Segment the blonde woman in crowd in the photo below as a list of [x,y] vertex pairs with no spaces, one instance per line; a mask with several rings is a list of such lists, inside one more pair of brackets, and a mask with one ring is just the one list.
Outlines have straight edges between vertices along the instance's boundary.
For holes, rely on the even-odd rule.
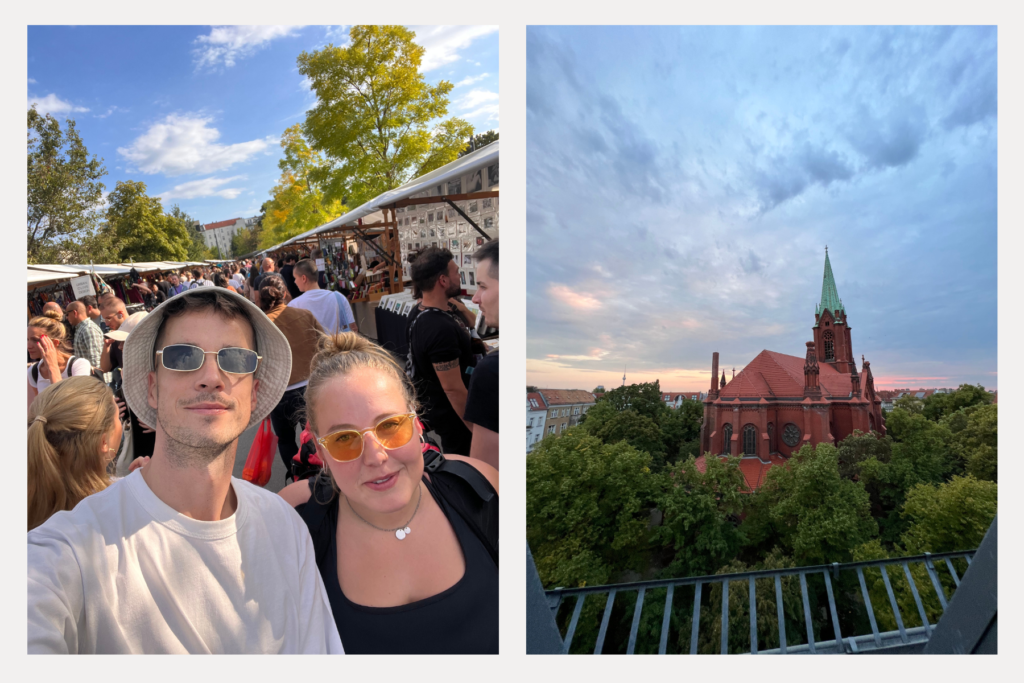
[[28,531],[38,527],[57,512],[73,509],[82,499],[107,487],[111,481],[106,468],[120,449],[122,430],[118,408],[111,390],[102,382],[91,376],[68,378],[43,390],[28,411]]
[[27,348],[30,358],[37,361],[27,367],[27,400],[29,408],[37,396],[49,386],[69,377],[90,374],[92,367],[88,359],[76,359],[71,368],[67,367],[72,354],[71,342],[66,337],[65,327],[59,321],[59,313],[47,310],[44,315],[35,317],[29,321],[27,331]]
[[389,353],[354,332],[322,337],[312,364],[306,394],[307,410],[319,457],[327,464],[321,475],[286,487],[280,494],[295,507],[309,528],[318,565],[346,653],[415,653],[456,654],[498,653],[498,471],[485,463],[460,456],[445,456],[423,442],[423,427],[416,415],[416,397],[402,370]]

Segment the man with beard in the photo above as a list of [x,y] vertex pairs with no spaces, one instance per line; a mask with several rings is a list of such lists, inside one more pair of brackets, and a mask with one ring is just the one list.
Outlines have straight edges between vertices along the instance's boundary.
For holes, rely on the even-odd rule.
[[468,385],[476,362],[471,343],[471,334],[461,309],[449,300],[461,292],[461,283],[458,266],[449,250],[430,246],[412,263],[411,270],[415,296],[422,299],[411,313],[407,328],[409,347],[406,371],[416,385],[417,395],[423,406],[421,417],[428,428],[441,438],[443,453],[469,455],[473,426],[464,420]]
[[279,401],[287,384],[292,359],[286,338],[262,312],[239,295],[217,288],[202,288],[177,295],[150,313],[124,341],[124,391],[129,407],[157,429],[153,459],[67,512],[60,512],[28,534],[28,652],[33,653],[322,653],[343,652],[305,524],[278,495],[232,477],[238,438],[248,428],[261,422]]

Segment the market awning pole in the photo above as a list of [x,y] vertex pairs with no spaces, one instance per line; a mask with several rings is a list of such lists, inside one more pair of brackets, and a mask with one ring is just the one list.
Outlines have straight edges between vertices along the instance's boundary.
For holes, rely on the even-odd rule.
[[392,264],[396,264],[393,258],[380,249],[377,245],[372,242],[368,235],[355,226],[353,226],[353,230],[363,238],[364,242],[373,249],[380,255]]
[[488,241],[493,239],[485,232],[454,203],[445,197],[444,201],[448,204],[461,216]]

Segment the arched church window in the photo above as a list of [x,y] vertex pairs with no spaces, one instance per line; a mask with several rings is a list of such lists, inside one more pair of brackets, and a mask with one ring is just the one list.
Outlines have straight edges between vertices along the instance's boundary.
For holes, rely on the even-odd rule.
[[749,424],[744,427],[743,435],[744,455],[747,456],[755,456],[756,454],[757,429],[754,425]]
[[783,428],[782,438],[784,443],[791,448],[795,447],[800,441],[801,435],[801,431],[794,423],[789,423]]
[[825,331],[822,336],[824,343],[824,347],[825,361],[834,361],[834,338],[831,331]]
[[767,431],[769,440],[769,452],[772,453],[777,452],[777,447],[775,439],[774,427],[773,423],[768,423],[767,427]]
[[876,429],[874,417],[872,413],[869,413],[869,430],[872,431],[876,431]]
[[727,423],[723,429],[723,447],[722,454],[731,454],[731,445],[732,429],[732,425]]

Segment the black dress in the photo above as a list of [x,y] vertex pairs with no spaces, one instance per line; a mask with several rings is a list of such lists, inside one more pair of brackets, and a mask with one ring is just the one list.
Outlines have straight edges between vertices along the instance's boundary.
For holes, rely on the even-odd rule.
[[344,649],[348,654],[498,654],[498,568],[488,551],[463,518],[437,491],[425,476],[423,483],[453,527],[465,559],[465,574],[455,585],[436,595],[410,604],[392,607],[369,607],[353,603],[342,593],[338,578],[336,533],[340,497],[335,494],[327,505],[320,504],[316,495],[295,509],[309,525],[321,573]]

